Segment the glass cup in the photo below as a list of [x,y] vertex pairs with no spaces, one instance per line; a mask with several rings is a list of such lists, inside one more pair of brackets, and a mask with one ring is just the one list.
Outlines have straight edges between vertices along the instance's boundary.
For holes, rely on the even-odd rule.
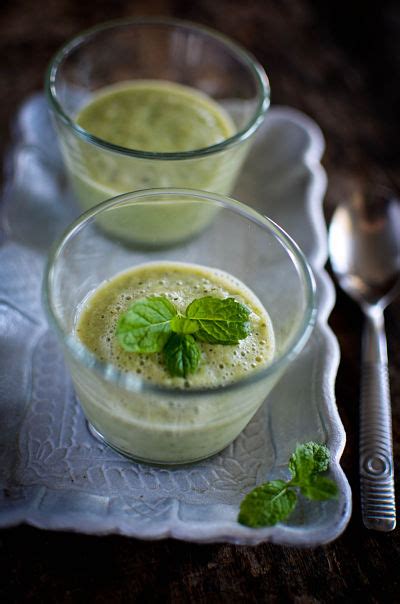
[[[127,21],[106,23],[82,33],[64,46],[54,57],[49,67],[46,79],[46,91],[54,117],[65,162],[76,196],[82,208],[87,209],[104,200],[126,192],[150,188],[181,187],[200,189],[225,194],[230,193],[255,133],[262,122],[269,103],[269,89],[267,77],[261,65],[241,47],[220,34],[192,23],[166,19],[149,18]],[[100,138],[83,129],[76,121],[77,113],[103,88],[123,82],[133,82],[142,80],[166,81],[191,87],[207,95],[221,106],[233,124],[234,133],[223,141],[203,148],[181,152],[151,152],[121,147]],[[118,236],[125,232],[125,239],[147,240],[146,221],[144,216],[142,227],[133,232],[130,225],[109,226],[109,232]],[[188,236],[194,230],[192,216],[187,216]],[[213,216],[202,215],[199,226],[212,220]]]
[[[136,460],[159,464],[181,464],[195,461],[217,453],[235,439],[251,419],[288,365],[299,353],[310,335],[316,316],[314,283],[311,271],[301,251],[285,232],[273,222],[245,205],[226,197],[200,191],[167,189],[133,192],[102,203],[84,214],[68,228],[49,259],[45,280],[45,298],[49,318],[62,344],[78,398],[93,431],[116,450]],[[76,335],[76,324],[79,313],[89,296],[102,284],[121,272],[144,264],[164,261],[192,263],[223,270],[243,282],[257,297],[267,311],[272,322],[275,339],[275,355],[270,364],[250,371],[246,377],[224,385],[180,389],[152,383],[136,373],[119,371],[114,365],[101,361],[83,345]],[[132,217],[144,207],[156,217],[161,207],[194,209],[203,206],[217,211],[212,225],[195,238],[164,250],[134,248],[115,238],[105,237],[103,229],[104,221],[117,219],[128,207]]]

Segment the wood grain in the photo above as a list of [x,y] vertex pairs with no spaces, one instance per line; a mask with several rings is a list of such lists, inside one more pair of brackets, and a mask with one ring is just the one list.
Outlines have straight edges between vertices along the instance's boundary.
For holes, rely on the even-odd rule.
[[[171,15],[196,21],[216,28],[245,45],[264,64],[271,81],[273,103],[295,106],[317,120],[328,142],[324,160],[329,179],[326,214],[360,182],[385,182],[400,195],[400,86],[400,5],[396,0],[376,3],[295,0],[268,1],[196,0],[120,0],[86,3],[76,0],[49,0],[41,4],[27,0],[3,1],[0,10],[0,42],[2,81],[0,112],[1,137],[0,150],[4,154],[11,135],[9,127],[17,106],[30,93],[41,89],[45,68],[53,52],[69,37],[86,27],[110,18],[155,14]],[[354,513],[347,531],[334,543],[311,550],[279,547],[268,543],[253,548],[224,545],[195,545],[173,541],[143,542],[118,536],[98,537],[42,531],[29,527],[18,527],[0,532],[0,597],[3,602],[282,602],[400,602],[400,528],[388,535],[369,532],[362,527],[359,510],[357,443],[358,439],[357,414],[361,317],[355,305],[340,292],[330,322],[339,340],[342,354],[336,389],[339,409],[348,437],[342,461],[354,493]],[[395,462],[399,502],[400,418],[400,302],[395,302],[386,312],[393,410]]]

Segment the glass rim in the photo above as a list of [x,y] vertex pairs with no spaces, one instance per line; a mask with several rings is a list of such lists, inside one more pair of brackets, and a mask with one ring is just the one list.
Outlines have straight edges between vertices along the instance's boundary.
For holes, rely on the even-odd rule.
[[[85,212],[72,222],[53,246],[49,254],[44,274],[43,287],[44,305],[51,323],[58,336],[74,359],[81,363],[88,369],[100,374],[105,381],[112,382],[128,391],[145,393],[166,394],[177,396],[207,395],[234,390],[257,382],[271,375],[276,374],[298,355],[310,336],[316,321],[317,310],[316,301],[316,285],[312,270],[304,254],[294,240],[275,222],[241,202],[225,196],[193,189],[170,189],[161,188],[141,190],[123,194],[101,203]],[[51,290],[54,267],[66,244],[80,231],[95,220],[98,215],[114,207],[131,204],[123,202],[133,202],[160,196],[175,196],[195,198],[211,201],[223,208],[231,210],[272,233],[286,251],[295,266],[304,285],[305,299],[305,307],[303,319],[281,354],[272,360],[270,364],[246,377],[228,384],[215,387],[206,387],[185,389],[154,384],[136,375],[118,370],[115,365],[101,361],[74,336],[66,332],[53,307]]]
[[[164,160],[177,160],[198,158],[220,152],[239,142],[246,140],[257,130],[263,121],[266,112],[270,104],[270,88],[268,78],[263,67],[252,54],[240,45],[221,33],[205,26],[189,21],[171,18],[155,17],[142,17],[144,18],[110,20],[83,31],[71,38],[55,53],[48,66],[45,77],[45,93],[52,109],[65,125],[71,129],[80,138],[103,149],[134,158]],[[201,34],[209,36],[227,47],[246,64],[252,73],[258,89],[258,103],[253,115],[245,127],[222,141],[209,146],[188,151],[174,152],[153,152],[132,149],[114,144],[92,134],[77,124],[63,109],[58,100],[56,89],[56,79],[59,67],[74,49],[84,44],[87,39],[105,31],[116,28],[152,25],[167,27],[176,27],[195,31]]]

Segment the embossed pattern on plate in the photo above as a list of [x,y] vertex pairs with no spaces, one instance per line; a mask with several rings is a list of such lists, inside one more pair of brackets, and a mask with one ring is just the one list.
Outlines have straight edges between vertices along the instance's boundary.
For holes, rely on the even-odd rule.
[[[41,304],[41,281],[48,248],[78,211],[69,192],[44,98],[37,94],[26,101],[17,116],[15,142],[8,157],[5,189],[3,197],[0,260],[0,415],[2,426],[0,445],[0,527],[25,522],[42,528],[71,530],[94,534],[116,533],[151,539],[171,537],[200,542],[223,541],[251,545],[265,540],[294,545],[317,545],[334,539],[344,530],[351,513],[351,492],[339,462],[346,438],[334,402],[334,383],[339,357],[337,342],[326,323],[334,302],[334,288],[323,268],[327,257],[326,232],[321,206],[327,180],[319,161],[324,148],[321,133],[312,121],[292,109],[271,108],[239,180],[234,195],[269,216],[286,229],[303,248],[313,267],[317,281],[319,313],[317,326],[311,340],[242,434],[221,454],[197,464],[176,469],[160,469],[129,461],[91,437],[78,404],[58,345],[48,328]],[[312,439],[328,443],[332,453],[331,473],[339,483],[340,499],[323,503],[302,501],[287,523],[264,529],[249,529],[236,523],[239,502],[248,490],[270,477],[285,477],[288,457],[297,443]]]

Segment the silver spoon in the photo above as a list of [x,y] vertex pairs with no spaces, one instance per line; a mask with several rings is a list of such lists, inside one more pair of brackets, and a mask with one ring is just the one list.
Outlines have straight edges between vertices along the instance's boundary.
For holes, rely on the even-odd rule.
[[342,289],[360,305],[366,319],[363,335],[360,408],[360,485],[363,522],[367,528],[382,531],[391,531],[396,527],[390,394],[389,387],[387,350],[383,311],[399,292],[400,262],[400,205],[397,200],[381,194],[375,195],[373,201],[357,193],[348,204],[338,206],[333,216],[329,232],[329,251],[332,268]]

